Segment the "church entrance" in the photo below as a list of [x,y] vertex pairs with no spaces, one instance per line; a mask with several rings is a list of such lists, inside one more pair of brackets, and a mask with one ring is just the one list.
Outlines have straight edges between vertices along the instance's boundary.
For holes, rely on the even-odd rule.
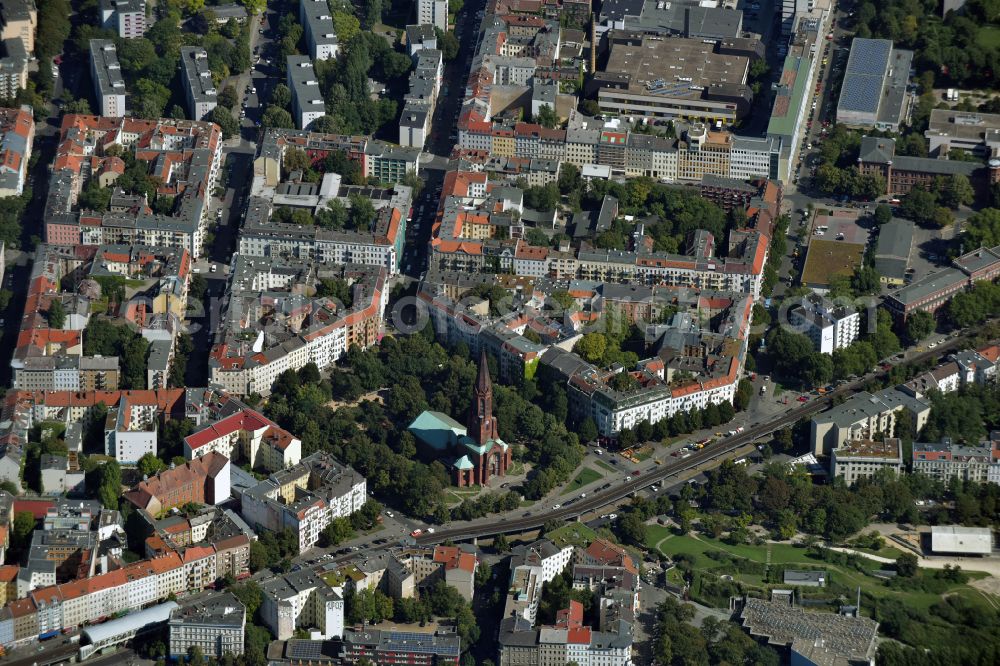
[[503,475],[502,465],[501,460],[501,455],[498,453],[493,453],[490,458],[490,463],[489,467],[491,476],[498,476]]

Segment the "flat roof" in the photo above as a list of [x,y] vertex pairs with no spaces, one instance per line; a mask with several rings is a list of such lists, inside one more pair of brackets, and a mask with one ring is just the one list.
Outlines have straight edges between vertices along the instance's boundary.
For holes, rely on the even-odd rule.
[[100,96],[115,94],[122,95],[126,93],[124,81],[114,42],[110,40],[91,39],[90,44],[90,51],[93,64],[92,70],[96,72],[98,92]]
[[312,40],[316,46],[325,45],[336,45],[338,41],[334,28],[331,11],[326,0],[300,0],[302,12],[305,18],[306,25]]
[[887,438],[881,441],[873,440],[856,440],[847,442],[833,451],[834,457],[838,459],[862,458],[871,459],[881,459],[891,462],[902,462],[902,452],[900,439],[894,438]]
[[809,66],[811,59],[798,54],[790,54],[785,58],[775,97],[767,130],[767,135],[788,138],[792,137],[795,133],[797,120],[809,86]]
[[893,299],[904,305],[908,305],[934,294],[955,287],[960,284],[965,284],[969,279],[961,270],[954,268],[947,268],[928,275],[922,279],[914,282],[889,294],[888,298]]
[[955,525],[933,526],[931,532],[931,551],[938,553],[955,553],[988,555],[992,553],[993,547],[993,536],[991,528],[966,527]]
[[204,48],[187,46],[180,49],[180,53],[183,69],[191,95],[195,102],[215,102],[217,98],[217,92],[208,63],[208,54]]
[[809,244],[801,279],[802,284],[808,286],[827,286],[833,276],[851,276],[862,261],[864,252],[864,245],[844,241],[826,240],[818,240],[814,238]]
[[320,110],[325,110],[325,105],[311,59],[307,56],[297,55],[289,55],[287,59],[287,67],[288,77],[292,85],[292,91],[297,101],[299,108],[305,111],[317,110],[311,106],[320,106]]
[[987,132],[1000,130],[1000,114],[960,111],[949,109],[932,109],[928,129],[925,133],[926,138],[935,135],[949,136],[969,141],[982,141]]
[[914,53],[907,50],[893,49],[891,53],[889,67],[881,97],[877,121],[881,123],[889,123],[893,125],[898,125],[904,120],[903,112],[906,107],[907,89],[910,70]]
[[628,75],[628,91],[657,96],[700,98],[704,88],[717,84],[745,84],[750,60],[744,56],[719,54],[714,52],[715,44],[699,39],[692,39],[677,37],[657,37],[643,36],[641,45],[618,43],[612,44],[608,61],[603,71],[607,73]]

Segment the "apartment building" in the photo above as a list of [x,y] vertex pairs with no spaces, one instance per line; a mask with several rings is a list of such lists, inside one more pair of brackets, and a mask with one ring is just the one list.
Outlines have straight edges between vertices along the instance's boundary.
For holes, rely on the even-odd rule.
[[339,43],[334,27],[331,11],[326,0],[299,0],[299,19],[303,29],[310,56],[313,61],[335,58],[339,51]]
[[91,72],[100,115],[106,117],[123,117],[128,115],[126,104],[126,89],[115,45],[111,40],[91,39],[90,44]]
[[925,426],[930,410],[930,403],[907,392],[894,388],[873,394],[866,392],[855,393],[844,402],[814,417],[811,422],[811,443],[815,455],[827,455],[851,441],[864,440],[874,440],[891,435],[894,431],[896,421],[906,410],[912,420],[915,433]]
[[381,630],[365,627],[344,630],[342,654],[347,663],[358,663],[365,659],[375,664],[394,664],[420,666],[427,664],[446,666],[459,666],[461,653],[461,638],[452,631],[442,629],[414,631]]
[[988,440],[977,444],[960,444],[947,437],[936,443],[913,442],[912,470],[946,482],[952,479],[963,481],[1000,484],[1000,432],[993,431]]
[[[311,362],[323,369],[341,358],[353,344],[365,349],[375,344],[380,333],[388,296],[385,286],[386,271],[352,264],[337,266],[306,261],[282,261],[240,255],[237,259],[230,290],[230,300],[210,354],[209,365],[212,381],[239,396],[255,393],[267,394],[278,375],[286,369],[297,369]],[[320,267],[336,272],[353,287],[353,304],[349,310],[327,298],[303,299],[296,286],[307,281],[314,285],[317,281],[315,270]],[[262,293],[287,312],[272,318],[270,309],[260,299]],[[308,313],[315,313],[306,326],[302,326]],[[269,327],[269,336],[264,335],[265,322]],[[289,270],[275,270],[287,266]]]
[[[208,194],[215,188],[221,168],[222,137],[220,128],[212,122],[170,119],[144,120],[128,118],[66,114],[63,118],[43,216],[47,243],[73,248],[83,245],[143,245],[153,247],[187,249],[191,258],[196,259],[202,255],[209,219]],[[116,146],[133,154],[138,163],[146,165],[147,175],[159,181],[156,193],[174,198],[173,210],[166,214],[153,212],[140,200],[103,213],[78,210],[77,198],[94,173],[107,188],[124,170],[124,162],[117,156],[105,154],[105,149]]]
[[[193,590],[182,556],[175,552],[169,552],[162,555],[130,564],[109,572],[79,578],[71,582],[35,589],[26,597],[10,603],[0,611],[0,644],[7,648],[25,645],[37,639],[41,633],[99,623],[113,615],[126,615],[175,595]],[[202,552],[204,558],[216,558],[215,547],[210,546]],[[188,564],[193,565],[198,562],[193,555],[188,558]],[[250,573],[245,569],[236,575]]]
[[246,616],[246,608],[233,594],[226,592],[219,596],[175,608],[171,611],[168,623],[169,637],[169,653],[173,658],[183,659],[187,657],[189,648],[198,647],[204,656],[211,658],[221,658],[228,653],[234,656],[242,655],[244,650],[244,631]]
[[241,493],[241,515],[253,528],[263,528],[277,532],[289,527],[299,535],[299,551],[304,552],[315,545],[324,529],[335,519],[349,516],[359,510],[366,501],[366,480],[349,466],[342,465],[325,452],[316,452],[290,468],[274,472],[268,479]]
[[292,93],[292,115],[297,127],[302,130],[308,128],[315,119],[326,115],[325,102],[321,93],[311,59],[307,56],[287,56],[287,84]]
[[438,49],[437,36],[433,26],[429,24],[406,25],[405,34],[407,50],[408,55],[412,58],[422,49]]
[[895,474],[900,474],[904,471],[901,440],[887,437],[880,441],[866,440],[858,440],[850,441],[831,452],[831,477],[841,477],[848,486],[861,479],[870,478],[882,470],[888,470]]
[[415,55],[415,67],[409,78],[409,91],[405,97],[403,110],[400,119],[399,140],[400,146],[422,149],[429,135],[437,97],[440,88],[443,69],[443,56],[441,50],[422,48]]
[[180,51],[181,63],[184,75],[185,91],[189,114],[193,120],[202,120],[218,105],[218,93],[208,63],[208,55],[206,49],[199,47],[182,47]]
[[344,602],[342,596],[323,581],[310,569],[306,568],[298,571],[271,578],[262,583],[263,601],[259,612],[263,622],[279,640],[286,640],[292,637],[298,628],[317,628],[324,639],[344,636]]
[[4,2],[0,8],[0,96],[9,99],[15,98],[19,90],[27,87],[28,67],[33,57],[35,32],[37,28],[37,9],[33,0],[11,0]]
[[824,354],[832,354],[835,350],[844,348],[852,344],[858,337],[860,331],[861,313],[843,305],[838,306],[820,295],[814,292],[801,299],[802,303],[789,311],[789,322],[812,341],[817,351]]
[[157,415],[155,411],[149,410],[147,405],[132,405],[129,397],[126,393],[115,405],[109,407],[104,430],[105,432],[106,454],[124,465],[136,465],[145,454],[157,455],[158,437],[155,419]]
[[142,37],[147,29],[146,6],[145,0],[101,0],[99,9],[102,26],[116,31],[119,37],[129,39]]
[[22,43],[24,52],[31,54],[35,48],[35,32],[37,28],[37,8],[34,0],[6,0],[0,8],[0,41],[5,42],[12,39],[18,40]]
[[417,19],[417,24],[426,24],[431,25],[444,31],[448,30],[448,0],[418,0],[416,9]]
[[[697,182],[707,175],[741,180],[776,178],[780,144],[773,139],[740,137],[724,130],[712,129],[701,123],[674,123],[680,139],[672,139],[631,131],[612,121],[592,128],[593,120],[571,119],[568,130],[552,130],[528,123],[479,122],[463,123],[460,118],[458,145],[470,154],[482,153],[491,157],[486,164],[492,164],[500,156],[523,159],[530,179],[535,159],[569,162],[582,169],[593,165],[610,167],[612,174],[649,177],[665,182]],[[503,142],[510,139],[514,140],[507,148]]]
[[31,108],[26,106],[18,109],[0,108],[0,197],[19,196],[23,193],[35,132],[35,125]]
[[288,468],[299,463],[301,459],[301,440],[255,410],[246,407],[197,430],[184,439],[184,455],[190,461],[214,451],[232,460],[248,462],[253,469],[259,468],[274,472]]

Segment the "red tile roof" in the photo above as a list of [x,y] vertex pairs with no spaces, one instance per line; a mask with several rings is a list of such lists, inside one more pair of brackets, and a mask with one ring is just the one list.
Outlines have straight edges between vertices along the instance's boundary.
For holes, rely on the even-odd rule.
[[278,426],[255,410],[248,408],[210,425],[203,429],[186,437],[185,441],[192,450],[205,446],[219,439],[233,434],[240,431],[256,431],[270,426],[278,429]]

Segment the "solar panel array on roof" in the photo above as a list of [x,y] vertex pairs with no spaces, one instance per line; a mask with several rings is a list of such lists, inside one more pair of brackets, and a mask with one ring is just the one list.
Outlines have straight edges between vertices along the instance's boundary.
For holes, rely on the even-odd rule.
[[854,40],[846,71],[883,77],[892,47],[891,40],[877,39],[867,39],[859,38]]
[[457,657],[460,651],[458,641],[448,640],[443,637],[439,637],[432,634],[423,634],[404,631],[391,631],[382,633],[382,639],[387,649],[396,652],[403,651],[413,653],[430,653]]
[[429,653],[453,656],[458,656],[460,651],[458,641],[438,641],[434,634],[423,633],[401,632],[392,631],[382,633],[388,650],[397,651],[404,650],[411,653]]
[[336,656],[327,641],[315,640],[291,639],[287,641],[286,654],[287,658],[295,660],[302,660],[315,661],[328,660]]
[[892,42],[888,40],[878,40],[855,38],[852,45],[838,104],[838,114],[839,118],[846,110],[876,115],[878,111],[881,94],[889,66]]

